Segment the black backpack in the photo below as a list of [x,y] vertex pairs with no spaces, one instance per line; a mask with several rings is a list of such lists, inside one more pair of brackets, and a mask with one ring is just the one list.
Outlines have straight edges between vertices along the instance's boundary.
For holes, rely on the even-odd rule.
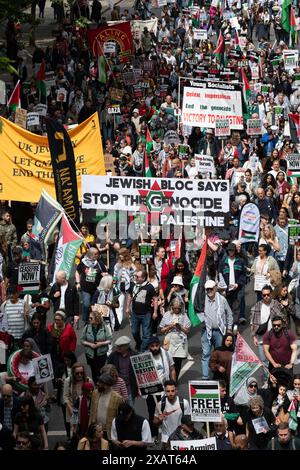
[[[166,405],[166,397],[167,396],[163,395],[161,401],[161,413],[163,413],[165,409]],[[184,416],[184,402],[183,398],[179,398],[180,407],[182,411],[182,416]]]

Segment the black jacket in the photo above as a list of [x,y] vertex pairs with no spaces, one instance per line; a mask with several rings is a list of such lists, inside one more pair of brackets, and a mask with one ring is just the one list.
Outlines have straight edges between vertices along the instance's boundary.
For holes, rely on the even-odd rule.
[[[74,315],[79,315],[79,296],[76,287],[72,286],[68,283],[68,286],[65,292],[65,306],[64,310],[66,314],[66,318],[69,317],[74,317]],[[56,298],[54,295],[56,292],[61,292],[61,287],[58,283],[54,283],[51,289],[49,295],[49,299],[53,302],[54,314],[59,308],[60,304],[61,296]]]
[[[11,410],[11,416],[13,426],[14,424],[14,420],[16,415],[19,410],[19,402],[20,402],[19,398],[14,395],[13,396],[13,406]],[[2,396],[0,399],[0,423],[2,423],[3,425],[4,419],[4,400]]]
[[52,339],[51,335],[47,329],[46,328],[42,328],[38,331],[37,332],[34,328],[30,327],[24,333],[22,337],[22,341],[23,341],[27,338],[32,338],[36,343],[39,348],[42,355],[46,354],[51,353],[52,345]]

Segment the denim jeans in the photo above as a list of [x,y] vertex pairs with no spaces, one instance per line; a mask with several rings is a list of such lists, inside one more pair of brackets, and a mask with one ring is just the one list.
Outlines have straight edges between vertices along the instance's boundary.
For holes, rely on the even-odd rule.
[[233,291],[229,291],[226,296],[228,302],[232,310],[233,310],[233,305],[235,301],[237,301],[239,309],[239,319],[244,318],[245,318],[245,287],[243,286]]
[[201,335],[202,355],[201,363],[202,365],[202,380],[209,380],[209,361],[211,354],[213,348],[220,347],[222,344],[223,339],[223,335],[221,334],[220,330],[212,330],[211,342],[208,341],[207,336],[207,332],[204,328]]
[[[136,350],[143,352],[147,350],[147,343],[151,335],[151,313],[148,313],[140,315],[136,314],[132,311],[131,322],[131,328],[133,337],[136,343]],[[140,330],[142,327],[142,337],[141,339]]]
[[85,324],[88,323],[89,310],[90,304],[91,306],[92,295],[91,293],[83,291],[81,291],[82,297],[83,306],[83,310],[82,319]]

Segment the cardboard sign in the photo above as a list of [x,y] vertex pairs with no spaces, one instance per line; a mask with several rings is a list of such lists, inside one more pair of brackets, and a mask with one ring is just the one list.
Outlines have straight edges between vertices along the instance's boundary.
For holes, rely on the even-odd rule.
[[140,263],[145,265],[148,261],[152,261],[154,256],[154,246],[150,243],[140,243],[139,246],[140,259]]
[[35,293],[39,292],[39,288],[41,275],[41,264],[39,263],[27,262],[29,263],[20,263],[18,270],[18,285],[22,293]]
[[130,357],[131,362],[139,389],[142,396],[146,395],[161,392],[163,391],[163,386],[159,378],[155,363],[151,352],[146,352],[141,354]]
[[258,135],[262,134],[262,121],[259,119],[251,119],[247,120],[247,131],[248,135]]
[[21,108],[17,108],[15,114],[15,124],[25,129],[27,128],[27,110]]
[[219,381],[209,381],[205,380],[203,381],[189,381],[189,393],[190,399],[191,417],[192,421],[199,422],[221,422],[221,405],[219,387]]
[[39,113],[33,112],[29,113],[27,113],[27,127],[36,126],[38,126],[40,123],[40,117]]
[[217,450],[217,445],[215,436],[211,438],[195,440],[174,441],[170,441],[171,450],[178,450],[182,451],[189,450],[206,451],[210,451]]
[[254,276],[254,291],[262,291],[262,290],[265,285],[269,285],[269,282],[266,276],[261,274],[258,274]]
[[216,120],[215,129],[215,136],[220,138],[230,136],[231,133],[230,128],[230,123],[229,119],[218,119]]
[[152,60],[144,60],[143,68],[145,70],[143,71],[150,72],[153,70],[153,65],[154,65]]
[[34,374],[36,379],[36,383],[39,384],[44,383],[50,381],[54,379],[54,376],[52,362],[50,354],[46,354],[48,355],[43,355],[36,358],[32,360],[33,365],[34,369]]
[[104,44],[103,51],[104,49],[104,54],[111,54],[116,52],[116,43],[114,42],[105,42]]
[[47,105],[45,104],[40,103],[35,106],[35,112],[36,112],[41,116],[46,116],[47,112]]
[[299,171],[300,169],[300,154],[291,154],[285,157],[288,164],[288,170],[293,171]]
[[197,40],[207,40],[207,30],[203,29],[194,29],[194,39]]
[[139,85],[134,85],[133,87],[134,97],[138,98],[143,96],[143,92],[141,86]]

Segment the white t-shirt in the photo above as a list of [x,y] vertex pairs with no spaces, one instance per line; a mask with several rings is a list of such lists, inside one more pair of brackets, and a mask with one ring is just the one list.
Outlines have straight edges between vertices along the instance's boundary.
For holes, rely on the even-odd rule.
[[[167,443],[170,435],[174,432],[181,423],[182,411],[180,405],[179,397],[176,397],[174,404],[171,404],[167,398],[166,403],[164,410],[164,412],[172,413],[164,419],[161,425],[161,442]],[[183,400],[184,406],[184,415],[191,415],[190,408],[188,401],[185,399]],[[157,404],[155,412],[155,417],[158,417],[161,413],[161,402]]]
[[[270,306],[266,305],[267,304],[262,303],[261,310],[261,324],[266,323],[270,317]],[[268,331],[270,331],[272,327],[271,319],[269,319],[268,326],[267,332]]]
[[235,258],[233,259],[228,258],[228,263],[230,271],[229,274],[229,285],[234,285],[235,283],[234,266]]
[[68,285],[68,282],[66,285],[62,285],[61,288],[61,293],[59,309],[65,309],[65,293],[67,289]]
[[34,376],[34,369],[32,361],[31,361],[27,364],[20,363],[18,367],[19,371],[22,376],[23,377],[28,380],[30,378],[28,377]]

